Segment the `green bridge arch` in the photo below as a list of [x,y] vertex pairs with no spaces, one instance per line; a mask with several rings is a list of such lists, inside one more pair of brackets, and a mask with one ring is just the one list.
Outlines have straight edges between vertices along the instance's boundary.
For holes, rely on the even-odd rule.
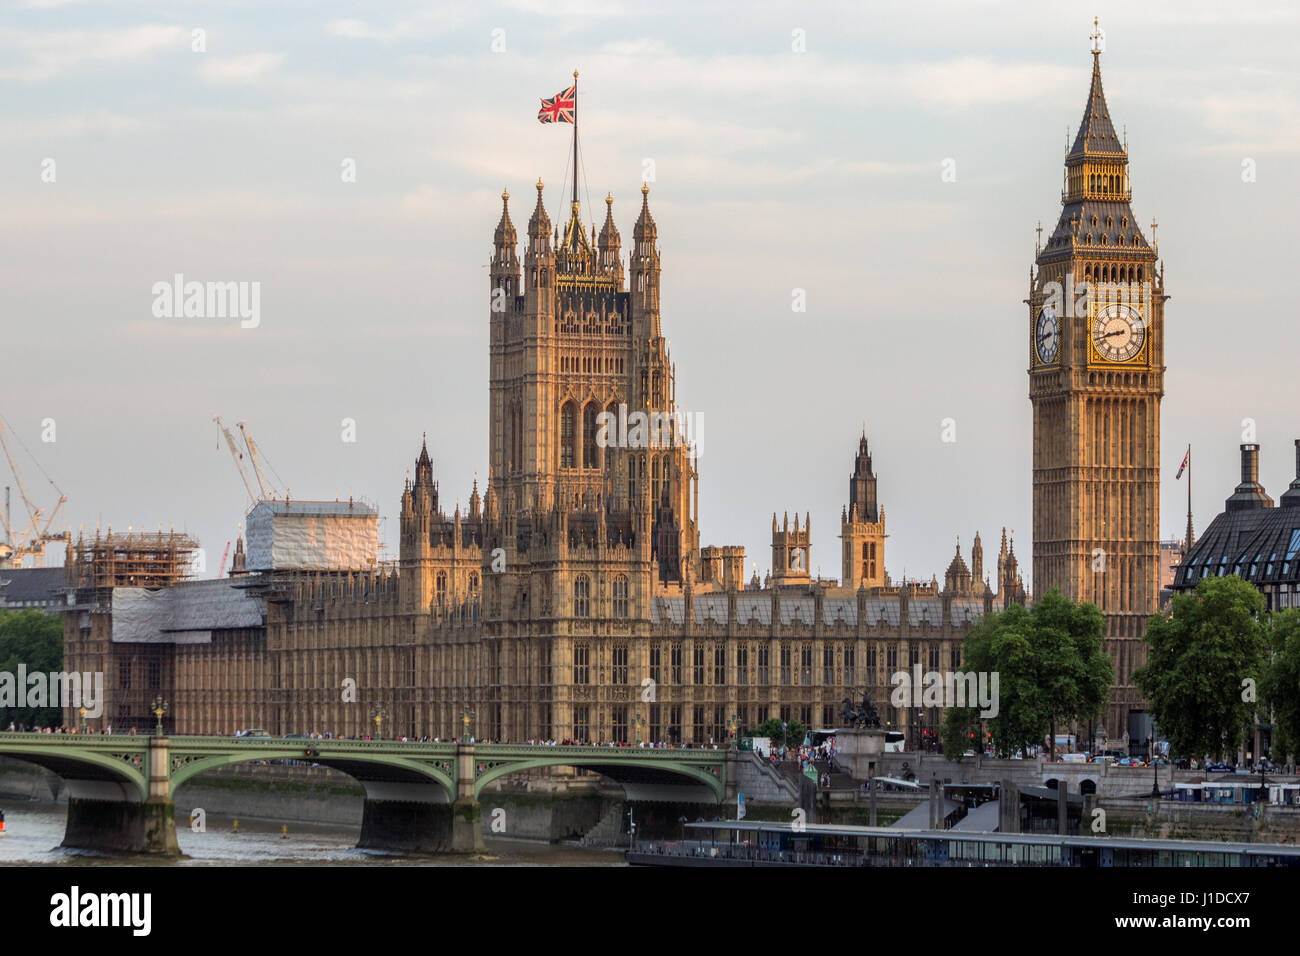
[[[527,770],[551,767],[578,767],[596,770],[620,783],[611,771],[621,767],[631,767],[684,777],[691,782],[705,784],[710,788],[717,800],[721,802],[725,795],[725,781],[721,775],[716,775],[703,765],[659,759],[643,759],[606,755],[566,755],[562,752],[551,756],[507,760],[490,767],[481,774],[476,774],[474,784],[474,799],[478,799],[487,785],[502,777]],[[476,763],[492,759],[488,754],[476,755]]]
[[304,755],[304,748],[300,748],[280,750],[237,751],[208,755],[174,765],[176,759],[185,760],[184,751],[172,754],[173,766],[170,775],[170,784],[173,795],[178,788],[196,775],[224,766],[258,761],[289,760],[317,764],[347,774],[362,783],[366,780],[337,765],[364,764],[404,770],[441,786],[451,803],[456,797],[456,784],[452,777],[426,761],[388,754],[359,752],[331,753],[327,751],[308,757]]
[[[55,744],[44,738],[55,735],[40,735],[30,734],[16,735],[2,734],[0,738],[0,755],[39,766],[67,781],[81,779],[92,780],[97,778],[79,778],[74,775],[68,775],[69,767],[83,766],[106,770],[113,781],[129,785],[142,801],[148,797],[148,751],[142,740],[134,745],[111,747],[67,743],[62,740]],[[130,758],[137,758],[141,762],[138,768]]]

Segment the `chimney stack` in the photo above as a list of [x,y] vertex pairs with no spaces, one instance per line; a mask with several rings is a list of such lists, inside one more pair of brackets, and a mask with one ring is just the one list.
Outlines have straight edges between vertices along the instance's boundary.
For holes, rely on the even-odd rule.
[[1230,512],[1260,508],[1272,508],[1274,503],[1258,480],[1258,466],[1259,444],[1242,444],[1240,448],[1241,452],[1241,482],[1225,503],[1225,510]]
[[1296,468],[1295,477],[1286,492],[1281,496],[1280,503],[1281,507],[1300,507],[1300,439],[1295,439]]

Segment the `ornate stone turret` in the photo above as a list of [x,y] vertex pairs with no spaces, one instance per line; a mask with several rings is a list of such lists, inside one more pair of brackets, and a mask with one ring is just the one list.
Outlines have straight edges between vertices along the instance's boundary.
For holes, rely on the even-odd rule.
[[842,586],[855,589],[862,587],[870,588],[884,586],[886,582],[884,546],[886,537],[884,512],[877,501],[877,480],[872,467],[872,460],[864,428],[859,444],[850,481],[849,501],[842,513]]
[[520,264],[516,253],[517,233],[509,215],[508,204],[509,192],[504,190],[501,197],[503,203],[502,214],[494,234],[493,254],[490,263],[490,273],[494,312],[504,312],[513,299],[520,291]]
[[810,517],[806,513],[804,527],[800,528],[797,512],[791,529],[787,511],[782,527],[773,533],[772,546],[772,564],[773,584],[778,587],[787,585],[806,584],[811,582],[810,567],[811,550],[810,527]]
[[956,595],[967,595],[971,593],[972,587],[972,573],[968,568],[961,554],[959,539],[958,541],[955,554],[945,574],[944,585],[944,591]]
[[624,276],[621,252],[621,238],[612,214],[613,194],[606,194],[607,213],[605,221],[600,231],[598,243],[599,265],[603,271],[614,276],[621,289]]
[[633,315],[645,318],[645,335],[656,337],[660,335],[659,316],[659,287],[661,267],[660,255],[657,243],[657,227],[648,207],[649,185],[642,183],[643,204],[633,232],[634,243],[629,255]]

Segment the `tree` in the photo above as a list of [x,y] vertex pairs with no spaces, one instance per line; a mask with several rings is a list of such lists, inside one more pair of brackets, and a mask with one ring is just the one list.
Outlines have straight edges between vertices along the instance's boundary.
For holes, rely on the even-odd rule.
[[1133,672],[1133,680],[1149,702],[1157,724],[1176,756],[1193,757],[1209,754],[1220,760],[1225,753],[1234,753],[1243,742],[1245,729],[1257,710],[1254,689],[1266,666],[1268,627],[1263,619],[1264,597],[1250,584],[1235,576],[1202,578],[1193,592],[1174,597],[1169,614],[1151,616],[1146,631],[1148,662]]
[[1034,647],[1046,708],[1049,714],[1049,752],[1054,760],[1056,728],[1083,721],[1099,713],[1106,701],[1113,674],[1113,666],[1103,647],[1104,619],[1099,609],[1092,603],[1075,604],[1054,590],[1035,603],[1031,614],[1035,639]]
[[1261,701],[1271,710],[1273,722],[1273,741],[1272,754],[1275,762],[1285,762],[1285,755],[1300,753],[1300,649],[1300,610],[1291,609],[1270,615],[1268,623],[1268,641],[1271,658],[1260,682]]
[[[63,656],[61,619],[35,610],[0,612],[0,673],[10,674],[16,683],[20,665],[24,665],[27,673],[61,671]],[[5,729],[11,721],[20,727],[33,726],[56,726],[62,723],[62,710],[57,707],[0,707],[0,729]]]
[[[779,746],[783,739],[783,734],[781,722],[778,718],[768,718],[764,722],[748,731],[748,735],[754,737],[768,737],[774,745]],[[798,720],[791,718],[787,723],[784,739],[792,746],[801,746],[807,731]]]
[[[1054,740],[1055,727],[1092,716],[1103,707],[1114,672],[1102,645],[1104,619],[1094,604],[1075,604],[1052,590],[1030,610],[1015,604],[984,619],[967,634],[963,650],[963,670],[998,676],[998,713],[986,719],[996,752],[1004,757],[1038,744],[1049,733]],[[945,716],[943,730],[944,753],[950,759],[957,759],[967,747],[971,732],[981,733],[978,708],[951,708]]]

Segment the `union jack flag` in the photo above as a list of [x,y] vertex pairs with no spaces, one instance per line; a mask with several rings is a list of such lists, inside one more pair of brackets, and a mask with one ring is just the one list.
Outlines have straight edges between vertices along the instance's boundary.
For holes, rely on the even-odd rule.
[[538,113],[538,120],[542,123],[575,123],[576,103],[576,83],[550,99],[541,98],[541,107]]
[[1180,479],[1184,471],[1188,466],[1190,461],[1190,444],[1187,451],[1187,452],[1176,474],[1176,480]]

